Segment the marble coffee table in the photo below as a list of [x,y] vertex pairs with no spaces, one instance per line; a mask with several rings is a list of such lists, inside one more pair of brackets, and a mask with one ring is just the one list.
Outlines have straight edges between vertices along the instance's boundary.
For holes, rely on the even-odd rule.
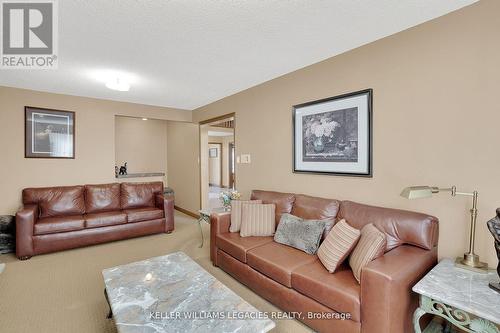
[[267,332],[275,326],[274,322],[233,292],[181,251],[176,253],[106,269],[102,272],[105,283],[107,298],[119,333],[138,332],[232,332]]

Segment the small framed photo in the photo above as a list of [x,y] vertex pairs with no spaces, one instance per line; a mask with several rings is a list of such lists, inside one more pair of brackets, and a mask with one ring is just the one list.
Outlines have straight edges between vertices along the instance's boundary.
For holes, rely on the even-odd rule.
[[25,106],[25,158],[52,158],[75,159],[75,113],[70,111],[64,111]]
[[212,158],[217,158],[218,156],[218,149],[216,148],[210,148],[209,151],[209,157]]
[[297,173],[312,173],[334,175],[372,177],[372,89],[365,90],[293,106],[293,171]]

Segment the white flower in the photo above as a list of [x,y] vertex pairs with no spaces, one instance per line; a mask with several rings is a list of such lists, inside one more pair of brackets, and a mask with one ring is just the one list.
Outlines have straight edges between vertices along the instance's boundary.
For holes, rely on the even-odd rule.
[[313,131],[316,137],[320,137],[323,136],[324,132],[324,126],[322,125],[317,125]]

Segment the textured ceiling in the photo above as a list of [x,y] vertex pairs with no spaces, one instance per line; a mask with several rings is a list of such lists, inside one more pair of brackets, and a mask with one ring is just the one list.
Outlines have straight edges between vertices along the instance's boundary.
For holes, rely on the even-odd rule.
[[[258,0],[174,0],[168,1],[124,0],[59,0],[59,70],[0,70],[0,85],[76,95],[187,109],[193,109],[271,79],[421,23],[475,2],[475,0]],[[96,77],[106,70],[120,71],[129,76],[132,86],[130,92],[118,92],[107,89]]]

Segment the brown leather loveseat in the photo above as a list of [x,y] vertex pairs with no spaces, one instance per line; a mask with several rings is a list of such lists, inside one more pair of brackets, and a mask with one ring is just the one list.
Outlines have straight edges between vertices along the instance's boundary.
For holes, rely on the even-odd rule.
[[174,229],[174,205],[173,198],[163,198],[163,182],[154,182],[150,183],[121,183],[38,188],[25,188],[22,193],[23,208],[18,211],[16,217],[16,254],[19,259],[28,259],[33,255],[52,252],[106,242],[151,234],[158,233],[171,233]]
[[284,212],[308,219],[344,219],[352,226],[360,229],[370,222],[386,234],[387,243],[386,252],[383,256],[369,263],[362,271],[360,285],[355,279],[347,263],[331,275],[315,256],[273,241],[273,237],[240,237],[239,233],[229,233],[230,213],[211,214],[211,259],[213,263],[286,312],[302,312],[300,320],[320,332],[406,333],[413,332],[412,315],[417,306],[417,296],[411,291],[411,287],[437,263],[438,221],[435,217],[419,213],[365,205],[353,202],[311,197],[305,195],[264,191],[252,191],[252,199],[261,199],[265,203],[274,203],[276,207],[276,223]]

